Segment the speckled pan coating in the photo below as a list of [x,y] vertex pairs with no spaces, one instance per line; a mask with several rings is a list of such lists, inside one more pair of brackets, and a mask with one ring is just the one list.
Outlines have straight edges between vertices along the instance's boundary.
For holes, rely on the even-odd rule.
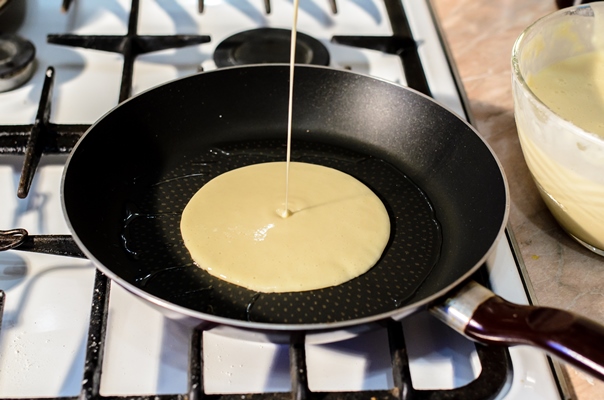
[[[358,278],[336,287],[297,293],[258,293],[217,279],[194,265],[182,241],[179,227],[181,214],[189,200],[208,180],[224,172],[247,165],[283,160],[283,141],[254,141],[208,148],[199,155],[183,156],[182,163],[166,170],[159,180],[139,184],[140,190],[133,193],[124,234],[126,247],[142,270],[136,282],[143,288],[184,306],[208,313],[260,322],[291,323],[301,324],[338,321],[365,317],[397,308],[411,295],[428,275],[439,256],[441,240],[440,229],[427,198],[420,189],[391,165],[373,157],[368,157],[330,146],[304,142],[296,142],[295,161],[315,163],[338,169],[355,177],[370,186],[385,203],[391,217],[392,234],[391,239],[380,261],[370,271]],[[283,265],[283,268],[296,268],[296,265]]]

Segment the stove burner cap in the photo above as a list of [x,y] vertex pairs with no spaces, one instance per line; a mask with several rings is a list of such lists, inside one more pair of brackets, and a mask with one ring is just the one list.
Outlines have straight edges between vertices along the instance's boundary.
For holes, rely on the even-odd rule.
[[[286,29],[266,28],[260,28],[241,32],[229,37],[219,44],[214,53],[214,60],[218,68],[229,66],[271,63],[290,63],[290,49],[291,31]],[[326,47],[318,40],[308,35],[298,32],[296,46],[296,63],[321,65],[329,66],[330,56]]]
[[33,75],[34,67],[35,47],[31,42],[13,34],[0,34],[0,92],[8,91],[17,88],[28,80]]

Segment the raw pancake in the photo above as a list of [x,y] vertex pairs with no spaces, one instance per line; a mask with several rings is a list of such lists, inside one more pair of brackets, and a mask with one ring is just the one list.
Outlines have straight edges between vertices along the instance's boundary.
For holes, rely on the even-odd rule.
[[185,244],[195,262],[214,276],[258,292],[287,292],[313,290],[341,284],[366,272],[377,262],[386,246],[390,235],[390,223],[388,214],[381,200],[366,186],[351,176],[334,169],[312,164],[292,162],[290,167],[289,200],[288,208],[291,213],[286,219],[282,217],[285,198],[285,161],[252,165],[230,171],[215,178],[202,187],[191,199],[182,214],[181,231]]

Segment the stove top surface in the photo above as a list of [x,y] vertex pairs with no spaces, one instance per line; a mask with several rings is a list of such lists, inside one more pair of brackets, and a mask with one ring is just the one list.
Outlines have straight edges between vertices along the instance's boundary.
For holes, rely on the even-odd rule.
[[[91,305],[92,298],[104,305],[103,290],[93,264],[86,260],[10,251],[0,253],[0,288],[5,294],[0,335],[0,398],[98,396],[134,396],[173,395],[180,398],[200,388],[189,376],[191,369],[203,371],[203,389],[207,394],[291,392],[290,360],[300,354],[298,347],[265,342],[251,342],[236,338],[220,327],[200,333],[168,319],[115,284],[108,295],[106,335],[89,321],[98,304]],[[125,96],[122,83],[126,63],[122,54],[47,43],[48,35],[128,36],[133,24],[130,12],[133,3],[141,8],[135,22],[138,36],[209,35],[209,42],[151,52],[133,57],[130,94],[135,95],[170,80],[217,68],[213,51],[227,38],[247,30],[263,27],[288,29],[293,6],[287,1],[272,1],[270,14],[265,13],[265,3],[245,0],[206,0],[203,14],[198,13],[198,1],[75,1],[63,14],[55,2],[14,0],[0,16],[0,24],[36,45],[36,55],[32,78],[16,89],[0,94],[0,148],[8,149],[2,137],[24,136],[14,132],[30,131],[36,120],[48,67],[54,67],[54,86],[50,94],[49,124],[53,128],[71,126],[80,133],[119,103]],[[329,51],[329,67],[349,69],[405,85],[416,85],[409,78],[416,74],[401,62],[408,56],[387,47],[405,29],[412,33],[425,80],[424,88],[442,105],[467,119],[460,90],[427,1],[404,0],[400,3],[391,1],[351,0],[337,2],[338,14],[333,14],[329,1],[302,1],[298,30],[313,37]],[[380,329],[335,343],[303,345],[309,389],[315,392],[352,391],[380,391],[391,394],[401,384],[393,373],[391,359],[388,329]],[[403,320],[402,325],[411,381],[415,390],[458,389],[475,381],[483,369],[476,346],[423,312]],[[42,156],[28,196],[23,200],[16,197],[24,156],[8,150],[0,158],[0,229],[26,228],[30,234],[70,234],[61,209],[60,184],[67,151]],[[500,398],[513,399],[561,397],[548,359],[536,350],[520,347],[508,350],[514,373],[505,377]],[[502,238],[487,264],[493,289],[510,300],[523,303],[529,302],[508,237]],[[402,9],[406,14],[406,24],[391,17]],[[203,367],[195,360],[203,346]],[[359,44],[358,37],[380,38]],[[94,372],[102,366],[102,380]]]

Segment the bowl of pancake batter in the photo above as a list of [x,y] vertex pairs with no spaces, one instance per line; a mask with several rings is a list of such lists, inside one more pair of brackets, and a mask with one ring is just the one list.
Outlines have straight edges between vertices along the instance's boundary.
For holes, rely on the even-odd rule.
[[513,76],[512,81],[516,123],[523,154],[543,200],[560,225],[574,238],[586,247],[600,255],[604,255],[604,4],[592,4],[562,9],[537,21],[521,34],[514,45],[512,57]]

